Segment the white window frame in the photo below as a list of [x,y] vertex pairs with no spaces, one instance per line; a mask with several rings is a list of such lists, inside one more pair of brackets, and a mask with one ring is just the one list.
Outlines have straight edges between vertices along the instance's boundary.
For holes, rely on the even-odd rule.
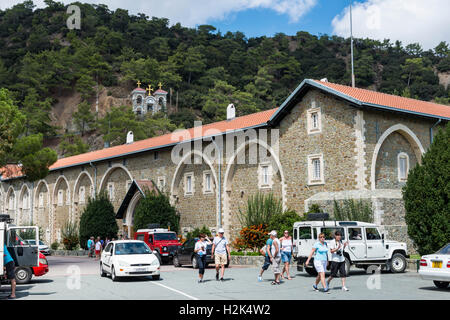
[[[195,192],[195,183],[194,174],[193,172],[189,172],[184,174],[184,195],[186,196],[190,196],[194,194]],[[192,178],[191,179],[191,190],[188,190],[188,184],[187,186],[188,177]]]
[[[272,177],[273,173],[272,166],[270,163],[260,163],[258,167],[258,187],[261,189],[268,188],[272,188],[273,182]],[[265,174],[265,170],[268,170],[266,171],[267,175]],[[265,180],[265,177],[267,177],[267,180]]]
[[[406,182],[407,180],[410,167],[409,162],[409,158],[408,154],[404,152],[400,152],[397,157],[398,176],[398,181],[401,182]],[[401,160],[402,158],[407,160],[405,161],[406,169],[405,176],[402,175],[401,168],[401,164],[400,166]]]
[[15,210],[15,197],[14,193],[13,193],[9,195],[8,200],[8,210]]
[[69,205],[70,205],[70,192],[68,188],[66,191],[66,203],[64,204]]
[[107,185],[107,193],[110,200],[110,201],[114,201],[115,197],[115,191],[114,184],[113,182],[109,182]]
[[[324,165],[323,154],[312,154],[314,155],[309,155],[307,156],[308,178],[308,185],[320,185],[325,183]],[[315,168],[314,163],[315,159],[320,161],[320,165],[319,170],[320,170],[319,177],[315,177]]]
[[85,186],[80,186],[79,193],[79,202],[80,204],[84,204],[86,200],[86,191]]
[[43,208],[44,206],[44,193],[42,192],[39,193],[39,198],[38,202],[39,208]]
[[28,193],[24,193],[22,199],[22,209],[29,209],[29,204]]
[[[213,192],[214,187],[213,185],[212,172],[211,170],[207,170],[203,172],[203,193],[206,194],[212,194]],[[209,176],[209,187],[208,189],[207,180],[207,176]]]
[[64,190],[60,189],[58,190],[57,199],[57,205],[59,206],[63,206]]
[[[308,134],[312,134],[321,133],[322,131],[322,122],[321,109],[320,107],[316,107],[307,110],[307,130]],[[313,119],[313,115],[317,113],[317,126],[314,126]]]
[[159,176],[157,181],[157,186],[160,191],[165,191],[166,184],[166,180],[165,176]]

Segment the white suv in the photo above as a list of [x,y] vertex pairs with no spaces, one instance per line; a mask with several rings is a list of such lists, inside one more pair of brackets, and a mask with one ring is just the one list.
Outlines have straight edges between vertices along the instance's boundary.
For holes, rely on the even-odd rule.
[[302,271],[304,267],[306,272],[311,275],[317,275],[312,263],[307,266],[304,265],[310,253],[315,242],[318,241],[318,234],[323,233],[325,234],[326,241],[329,245],[333,239],[334,234],[338,229],[341,233],[343,242],[349,241],[349,245],[345,248],[344,252],[347,275],[351,266],[367,269],[370,265],[380,266],[394,273],[404,272],[407,265],[406,258],[408,257],[406,243],[388,240],[380,233],[377,225],[369,223],[354,221],[305,221],[301,222],[296,222],[293,229],[294,251],[294,256],[297,263],[297,270]]

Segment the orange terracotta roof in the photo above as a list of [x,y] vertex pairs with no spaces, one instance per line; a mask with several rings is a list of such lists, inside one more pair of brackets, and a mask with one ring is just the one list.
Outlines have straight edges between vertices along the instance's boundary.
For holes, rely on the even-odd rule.
[[444,105],[408,98],[373,91],[359,88],[355,88],[348,86],[315,80],[316,83],[324,86],[367,104],[373,104],[409,112],[438,116],[439,117],[450,118],[450,107]]
[[0,176],[1,180],[5,180],[18,177],[23,176],[22,167],[19,165],[13,164],[9,164],[2,167],[0,169]]

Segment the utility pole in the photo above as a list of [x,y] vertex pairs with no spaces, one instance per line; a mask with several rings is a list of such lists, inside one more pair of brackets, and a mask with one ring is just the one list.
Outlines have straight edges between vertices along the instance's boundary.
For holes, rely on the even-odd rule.
[[352,72],[351,76],[352,84],[353,89],[355,86],[355,82],[354,65],[353,48],[353,41],[352,24],[352,5],[350,0],[350,24],[351,42],[351,66]]

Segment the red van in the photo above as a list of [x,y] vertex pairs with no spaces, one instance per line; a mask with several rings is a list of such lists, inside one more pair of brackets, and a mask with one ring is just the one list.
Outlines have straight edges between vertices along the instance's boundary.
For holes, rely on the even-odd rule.
[[144,241],[153,251],[157,251],[156,254],[161,264],[163,262],[168,262],[173,256],[179,246],[181,246],[181,243],[178,238],[176,233],[167,229],[157,228],[152,229],[141,229],[137,230],[134,235],[134,239]]

